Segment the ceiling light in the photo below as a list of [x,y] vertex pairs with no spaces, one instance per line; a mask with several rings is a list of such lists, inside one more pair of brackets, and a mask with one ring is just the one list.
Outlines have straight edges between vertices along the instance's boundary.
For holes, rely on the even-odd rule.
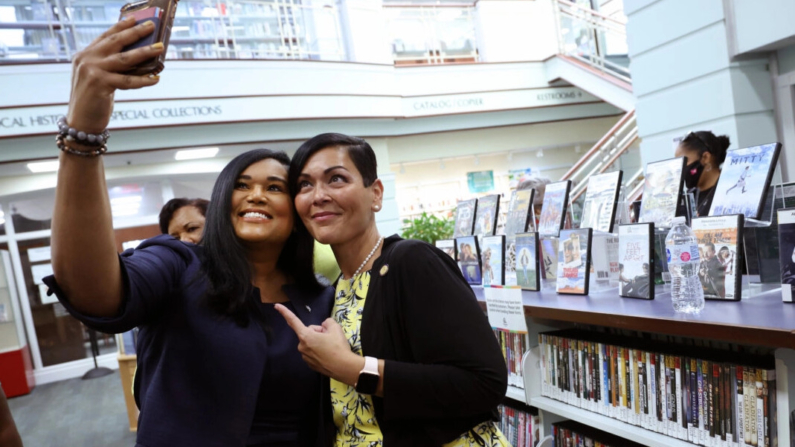
[[199,149],[181,150],[176,152],[175,156],[175,160],[189,160],[205,158],[211,158],[216,156],[219,151],[218,147],[213,148],[205,148]]
[[513,153],[511,152],[509,152],[507,156],[507,159],[509,162],[513,160]]
[[544,156],[543,150],[538,150],[536,156],[539,158],[543,158]]
[[403,163],[401,163],[400,166],[400,173],[403,174],[406,172]]
[[475,165],[479,165],[480,163],[479,157],[476,155],[475,154],[474,161]]
[[444,170],[445,169],[445,165],[443,159],[441,159],[440,162],[440,170]]
[[579,154],[581,151],[581,147],[580,145],[576,145],[574,149],[576,151],[574,152]]
[[27,167],[31,172],[35,173],[54,172],[58,170],[59,166],[59,160],[55,160],[52,161],[28,163]]

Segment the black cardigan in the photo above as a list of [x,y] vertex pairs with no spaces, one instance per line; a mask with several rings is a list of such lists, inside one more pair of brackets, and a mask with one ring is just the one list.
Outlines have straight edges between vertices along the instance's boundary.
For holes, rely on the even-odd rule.
[[506,363],[493,332],[484,313],[454,260],[440,250],[424,242],[392,236],[385,240],[383,251],[373,266],[361,324],[362,348],[364,355],[384,359],[384,398],[373,397],[376,417],[383,434],[385,447],[437,447],[453,440],[480,423],[498,418],[496,410],[507,390],[507,372]]

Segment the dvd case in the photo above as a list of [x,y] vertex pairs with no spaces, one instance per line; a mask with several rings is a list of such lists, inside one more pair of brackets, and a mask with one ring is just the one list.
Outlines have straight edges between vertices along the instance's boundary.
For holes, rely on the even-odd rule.
[[742,252],[739,248],[739,244],[743,230],[744,218],[742,214],[694,218],[692,224],[692,229],[699,243],[699,252],[700,260],[699,275],[704,293],[705,299],[722,300],[741,300],[741,256]]
[[682,157],[647,164],[645,180],[638,223],[654,223],[656,227],[668,228],[672,227],[672,220],[676,215],[684,183],[684,174],[686,159]]
[[466,236],[455,239],[457,248],[458,264],[464,277],[470,285],[479,285],[482,283],[481,264],[481,260],[477,237],[475,236]]
[[618,225],[619,241],[619,295],[623,297],[647,299],[654,299],[654,274],[655,270],[653,250],[654,223],[639,223],[635,224]]
[[454,234],[454,238],[473,235],[477,206],[478,202],[477,199],[471,199],[469,200],[461,201],[457,203]]
[[782,298],[784,302],[792,303],[795,290],[795,208],[778,210],[779,253],[780,263],[780,270],[782,290]]
[[540,290],[539,263],[539,240],[538,233],[532,232],[528,233],[519,233],[515,235],[515,241],[516,253],[514,267],[517,283],[523,290],[527,290],[536,291]]
[[568,200],[571,184],[571,180],[567,180],[546,185],[541,214],[539,220],[538,233],[543,236],[558,236],[561,229],[563,229],[568,204]]
[[475,220],[474,235],[481,236],[490,236],[495,235],[499,210],[500,195],[495,194],[482,197],[478,200],[475,216]]
[[482,275],[482,282],[484,286],[497,285],[504,285],[505,261],[504,255],[505,253],[505,235],[498,235],[496,236],[487,236],[482,239],[481,257]]
[[622,171],[618,171],[590,176],[583,206],[580,228],[591,228],[595,231],[609,233],[613,233],[613,228],[622,178]]
[[592,228],[580,228],[582,229],[565,230],[561,231],[558,254],[558,259],[556,291],[562,294],[570,294],[587,295],[589,290],[590,256]]
[[456,247],[455,240],[449,239],[451,240],[437,240],[434,245],[455,260],[457,259],[456,254]]
[[780,142],[729,151],[723,164],[721,174],[717,184],[710,211],[710,216],[718,216],[736,214],[742,214],[747,219],[760,219],[771,180],[776,168],[781,147]]

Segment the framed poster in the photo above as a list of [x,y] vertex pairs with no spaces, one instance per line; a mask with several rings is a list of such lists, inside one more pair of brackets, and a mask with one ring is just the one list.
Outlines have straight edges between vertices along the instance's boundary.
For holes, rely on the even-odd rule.
[[619,225],[618,229],[619,239],[619,295],[623,297],[646,299],[654,299],[654,280],[655,268],[653,251],[654,223],[640,223],[636,224]]

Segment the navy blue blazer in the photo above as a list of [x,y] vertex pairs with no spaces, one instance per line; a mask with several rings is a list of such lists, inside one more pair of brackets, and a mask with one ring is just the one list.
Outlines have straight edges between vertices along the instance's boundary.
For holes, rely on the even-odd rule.
[[[137,445],[142,447],[177,446],[245,446],[254,415],[263,372],[278,365],[267,365],[266,351],[267,339],[263,327],[254,320],[246,327],[237,326],[233,320],[215,313],[201,301],[208,285],[200,273],[199,247],[183,243],[169,236],[163,235],[145,241],[136,250],[128,250],[120,255],[124,288],[123,305],[118,316],[111,318],[92,317],[75,310],[52,276],[45,278],[45,283],[70,313],[89,327],[105,333],[121,333],[139,326],[137,370],[134,386],[136,401],[140,410]],[[285,291],[294,305],[298,317],[307,325],[319,325],[330,315],[333,302],[333,289],[327,288],[312,294],[294,286],[285,286]],[[302,445],[322,446],[324,403],[319,392],[316,404],[309,405],[301,425]],[[251,298],[259,301],[259,291],[255,288]],[[322,383],[321,375],[314,374],[318,384]]]

